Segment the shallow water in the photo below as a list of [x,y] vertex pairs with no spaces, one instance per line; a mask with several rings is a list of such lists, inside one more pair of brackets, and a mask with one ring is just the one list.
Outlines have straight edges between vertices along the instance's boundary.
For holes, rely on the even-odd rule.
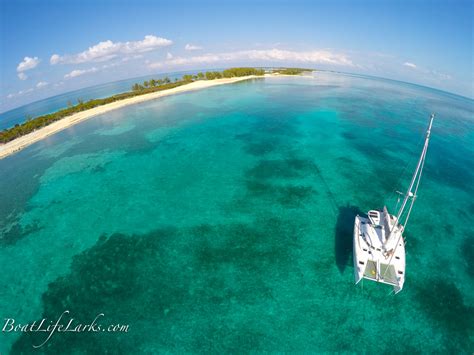
[[162,79],[167,77],[173,80],[180,78],[185,74],[196,74],[196,71],[185,71],[181,72],[175,72],[163,74],[156,74],[122,80],[98,85],[68,92],[34,102],[0,113],[0,130],[12,127],[16,124],[20,124],[29,118],[36,117],[55,112],[61,109],[67,108],[71,104],[76,105],[78,100],[87,101],[91,99],[105,98],[117,94],[130,91],[133,85],[137,83],[141,83],[146,80],[155,79]]
[[[0,316],[25,323],[44,318],[55,321],[66,309],[80,323],[89,323],[101,312],[103,324],[129,324],[128,333],[57,333],[39,350],[48,353],[69,352],[236,352],[254,350],[271,351],[436,352],[473,353],[474,264],[473,197],[473,101],[433,90],[389,81],[318,72],[314,78],[273,78],[243,82],[160,99],[95,117],[0,161],[0,258],[2,265],[0,296]],[[361,286],[353,285],[352,230],[354,215],[386,204],[393,211],[397,190],[405,189],[421,149],[424,130],[431,112],[437,112],[420,191],[407,231],[407,277],[403,291],[394,297],[390,288],[367,281]],[[0,343],[0,352],[30,352],[47,337],[43,333],[3,333]]]

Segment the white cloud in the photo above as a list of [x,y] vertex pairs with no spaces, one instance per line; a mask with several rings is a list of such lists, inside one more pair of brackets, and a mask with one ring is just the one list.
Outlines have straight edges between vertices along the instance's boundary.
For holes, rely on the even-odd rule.
[[169,60],[173,58],[173,56],[169,51],[166,56],[166,59]]
[[73,78],[79,76],[90,73],[96,72],[99,70],[95,67],[91,67],[93,68],[81,70],[79,69],[74,70],[64,76],[65,79]]
[[406,62],[402,65],[415,69],[417,68],[416,64],[410,62]]
[[25,80],[29,77],[23,72],[19,72],[18,74],[18,78],[21,80]]
[[58,64],[60,62],[61,58],[59,55],[55,54],[53,54],[50,59],[50,64],[55,65],[53,64]]
[[346,55],[331,52],[327,50],[304,51],[300,52],[275,49],[269,50],[255,50],[242,52],[243,55],[249,57],[249,59],[253,59],[275,61],[284,61],[308,63],[330,64],[350,66],[354,66],[352,62]]
[[108,64],[106,64],[102,65],[101,69],[106,69],[118,66],[123,65],[123,64],[122,60],[121,62],[115,62]]
[[206,64],[220,62],[240,61],[245,60],[258,61],[264,63],[272,62],[291,63],[322,64],[326,64],[346,66],[354,66],[350,58],[343,54],[333,52],[326,50],[302,51],[295,51],[275,49],[268,50],[251,50],[213,54],[207,54],[199,56],[185,57],[176,57],[169,59],[164,62],[149,63],[149,68],[154,69],[168,65],[172,66],[176,65],[197,64]]
[[48,85],[48,83],[43,81],[41,81],[37,83],[36,86],[38,88],[44,87]]
[[24,57],[23,61],[18,64],[17,69],[16,69],[19,73],[24,71],[33,69],[34,68],[39,64],[40,60],[36,57],[32,58],[27,56],[25,57]]
[[202,50],[203,48],[203,47],[196,45],[190,44],[186,44],[185,46],[185,50],[189,51]]
[[127,56],[127,57],[122,58],[122,62],[127,62],[131,60],[143,58],[143,55],[140,54],[140,55]]
[[78,54],[59,56],[61,55],[55,54],[50,58],[50,64],[77,64],[82,63],[107,61],[120,55],[125,55],[148,52],[158,49],[158,48],[171,45],[173,42],[170,40],[152,35],[146,35],[143,40],[137,41],[117,42],[113,42],[109,40],[101,42]]

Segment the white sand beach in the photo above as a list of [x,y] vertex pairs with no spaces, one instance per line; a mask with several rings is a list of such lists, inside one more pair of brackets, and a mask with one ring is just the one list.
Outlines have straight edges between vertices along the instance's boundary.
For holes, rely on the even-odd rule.
[[[30,145],[67,128],[94,116],[127,106],[171,95],[191,91],[202,89],[214,86],[223,85],[255,78],[262,78],[262,76],[245,76],[243,77],[238,77],[210,80],[196,81],[185,85],[170,89],[142,95],[118,101],[108,104],[100,106],[65,117],[40,129],[15,139],[7,143],[0,145],[0,160],[19,151],[24,148]],[[266,73],[265,77],[274,76]]]

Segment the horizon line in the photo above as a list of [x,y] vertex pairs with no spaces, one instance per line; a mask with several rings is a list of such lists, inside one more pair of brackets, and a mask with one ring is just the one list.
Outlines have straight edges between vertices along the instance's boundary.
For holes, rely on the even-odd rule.
[[[152,74],[126,78],[114,81],[111,81],[89,86],[84,87],[70,91],[66,91],[56,95],[51,96],[22,105],[13,108],[5,111],[0,112],[0,115],[2,115],[21,108],[27,106],[44,101],[57,97],[78,91],[110,84],[117,83],[134,79],[138,79],[157,75],[192,72],[204,72],[212,70],[223,69],[233,67],[215,67],[217,68],[197,69],[174,71],[159,72]],[[385,77],[366,74],[354,73],[335,70],[315,69],[307,68],[314,72],[323,72],[362,77],[373,79],[378,79],[415,86],[421,88],[428,89],[470,101],[474,101],[474,97],[471,98],[463,95],[448,91],[424,85],[416,83]],[[287,68],[284,66],[250,66],[248,67],[261,68]]]

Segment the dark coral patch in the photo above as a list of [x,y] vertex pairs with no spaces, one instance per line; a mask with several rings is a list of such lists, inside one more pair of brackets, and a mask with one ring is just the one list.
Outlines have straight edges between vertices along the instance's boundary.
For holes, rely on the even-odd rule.
[[244,150],[249,154],[256,156],[261,156],[276,151],[279,147],[279,141],[275,139],[271,140],[263,140],[259,142],[251,143],[249,143],[245,146]]
[[439,350],[450,353],[460,353],[460,349],[465,349],[469,348],[469,338],[474,330],[473,326],[474,322],[474,308],[463,303],[462,294],[453,282],[436,279],[429,282],[418,288],[417,293],[417,297],[420,303],[420,307],[435,323],[437,327],[444,329],[447,333],[449,340],[445,343],[447,348]]
[[246,183],[249,194],[251,198],[261,198],[269,200],[271,202],[276,202],[288,207],[296,207],[301,205],[312,196],[317,194],[317,193],[312,186],[298,185],[282,185],[274,184],[252,180],[246,181]]
[[[149,317],[158,321],[163,317],[164,310],[170,307],[170,303],[178,304],[186,299],[185,280],[176,277],[176,263],[169,263],[173,251],[168,242],[176,233],[170,229],[164,229],[145,235],[131,235],[115,234],[108,238],[102,236],[95,246],[74,258],[70,274],[51,283],[43,296],[44,312],[42,318],[55,321],[66,310],[70,310],[70,316],[76,320],[73,324],[92,322],[96,315],[101,313],[105,314],[100,323],[115,324],[130,324],[130,332],[136,332],[140,321]],[[130,333],[87,332],[75,333],[65,332],[54,337],[42,348],[49,353],[79,352],[94,353],[105,353],[113,349],[126,354],[136,349],[130,341]],[[44,332],[30,333],[23,334],[13,347],[12,353],[31,353],[32,346],[41,344],[45,338]]]
[[317,173],[317,168],[313,161],[309,159],[288,158],[286,159],[261,159],[256,166],[252,168],[246,173],[247,177],[261,180],[272,179],[279,179],[298,178]]
[[9,245],[15,244],[19,240],[27,236],[32,233],[36,232],[42,229],[38,223],[34,223],[24,227],[17,223],[15,223],[11,228],[0,231],[0,245],[4,244]]
[[[69,274],[51,283],[43,296],[44,311],[42,318],[55,321],[66,309],[71,312],[66,318],[74,317],[74,324],[91,322],[98,314],[104,313],[99,322],[102,326],[112,324],[130,325],[128,332],[89,332],[56,334],[40,351],[50,353],[107,353],[112,349],[118,353],[132,353],[152,343],[155,349],[174,352],[205,351],[217,352],[231,351],[238,342],[240,348],[247,351],[258,349],[260,342],[265,339],[261,323],[254,329],[238,321],[244,312],[244,319],[253,319],[253,314],[249,306],[273,302],[272,285],[291,270],[294,266],[294,252],[299,250],[299,228],[291,221],[268,217],[254,222],[212,226],[205,224],[178,231],[169,227],[142,235],[115,234],[107,238],[103,236],[93,247],[74,258]],[[33,345],[40,345],[45,339],[44,333],[31,332],[22,334],[12,349],[12,353],[30,353]]]
[[461,253],[465,260],[467,273],[472,277],[474,277],[474,234],[469,234],[471,235],[467,235],[462,245],[461,252]]

